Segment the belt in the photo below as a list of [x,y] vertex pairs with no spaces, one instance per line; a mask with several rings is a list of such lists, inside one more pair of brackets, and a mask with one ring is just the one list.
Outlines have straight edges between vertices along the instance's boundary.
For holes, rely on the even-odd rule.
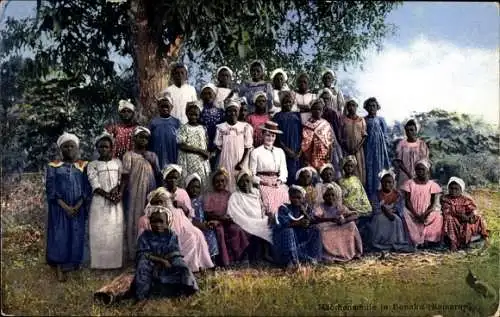
[[275,172],[257,172],[257,176],[261,175],[262,176],[279,176],[279,173]]

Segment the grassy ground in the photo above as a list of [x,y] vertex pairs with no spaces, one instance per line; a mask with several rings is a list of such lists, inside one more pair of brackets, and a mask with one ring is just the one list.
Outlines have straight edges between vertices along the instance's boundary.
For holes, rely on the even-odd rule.
[[411,255],[395,255],[382,261],[373,256],[347,264],[327,266],[304,270],[293,275],[284,273],[276,269],[248,269],[219,271],[199,279],[201,290],[196,296],[185,300],[152,300],[141,310],[137,310],[127,301],[111,307],[94,304],[92,293],[113,279],[116,273],[85,270],[73,273],[65,284],[58,283],[54,273],[44,262],[43,239],[40,228],[29,226],[9,226],[10,230],[2,232],[2,308],[4,313],[19,315],[184,315],[240,315],[357,316],[491,316],[498,304],[498,299],[484,299],[467,286],[465,279],[469,266],[480,279],[491,284],[495,289],[499,290],[499,261],[500,217],[498,211],[500,204],[500,193],[484,190],[474,192],[474,197],[486,218],[492,238],[490,248],[471,252],[434,254],[425,252]]

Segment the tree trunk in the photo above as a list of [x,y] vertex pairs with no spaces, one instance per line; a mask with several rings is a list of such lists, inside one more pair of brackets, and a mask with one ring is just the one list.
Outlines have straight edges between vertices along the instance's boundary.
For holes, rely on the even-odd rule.
[[168,70],[170,63],[177,59],[182,41],[181,37],[177,38],[174,45],[170,45],[169,51],[161,56],[157,55],[158,49],[158,43],[150,35],[146,9],[146,3],[151,0],[131,0],[130,7],[129,19],[131,27],[131,40],[132,44],[134,65],[139,89],[139,97],[138,104],[140,121],[148,121],[156,114],[155,99],[161,91],[168,86],[170,74]]

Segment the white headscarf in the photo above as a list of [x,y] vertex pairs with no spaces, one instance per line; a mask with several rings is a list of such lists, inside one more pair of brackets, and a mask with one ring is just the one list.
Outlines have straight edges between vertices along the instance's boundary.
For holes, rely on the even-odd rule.
[[229,72],[231,80],[233,79],[233,71],[228,67],[226,66],[222,66],[218,68],[216,73],[217,75],[223,70],[227,70]]
[[407,124],[411,121],[413,121],[415,123],[416,127],[416,132],[418,133],[420,130],[420,125],[417,119],[413,117],[406,119],[403,123],[403,128],[406,127]]
[[301,186],[295,185],[291,185],[289,189],[289,191],[291,190],[295,190],[300,192],[304,198],[306,195],[306,190]]
[[260,65],[264,73],[266,72],[266,68],[264,62],[262,60],[258,59],[257,60],[253,60],[249,65],[249,67],[250,69],[252,65],[257,63],[258,64]]
[[301,173],[305,171],[308,171],[311,175],[312,176],[317,173],[315,169],[312,167],[308,166],[300,169],[296,172],[295,179],[298,180]]
[[263,97],[267,100],[268,98],[267,99],[267,94],[262,91],[258,91],[260,92],[256,92],[253,96],[252,100],[255,105],[257,98],[262,96]]
[[168,92],[164,92],[160,94],[156,99],[158,101],[166,100],[167,101],[172,105],[173,105],[173,99],[170,93]]
[[150,217],[153,213],[157,212],[162,213],[166,215],[166,219],[167,225],[169,228],[172,222],[172,215],[171,211],[167,208],[163,206],[159,205],[150,205],[148,204],[145,208],[144,213],[146,217]]
[[332,90],[328,88],[324,88],[320,90],[317,95],[319,99],[320,97],[321,99],[321,96],[325,93],[327,93],[330,97],[331,98],[333,99],[334,97],[334,95],[332,91],[330,91]]
[[110,140],[111,140],[112,145],[114,143],[114,139],[112,135],[105,130],[104,130],[102,134],[101,134],[95,138],[94,144],[97,145],[97,143],[101,140],[106,138]]
[[206,84],[202,87],[201,92],[206,88],[207,88],[211,89],[214,93],[215,95],[217,92],[217,87],[212,83],[208,83]]
[[243,168],[236,176],[236,183],[238,183],[241,178],[245,175],[247,175],[251,177],[252,175],[251,171],[246,168]]
[[57,139],[57,143],[56,141],[58,147],[61,148],[61,147],[65,142],[72,141],[76,144],[77,147],[79,147],[79,138],[74,134],[73,134],[65,132]]
[[395,179],[396,176],[394,171],[392,167],[387,170],[388,169],[383,169],[378,175],[378,176],[381,181],[383,177],[387,175],[389,175],[393,177]]
[[135,106],[132,104],[130,99],[126,100],[123,100],[123,99],[119,101],[118,111],[120,112],[121,111],[124,109],[128,109],[132,111],[135,111]]
[[135,136],[142,132],[144,132],[148,134],[149,135],[151,135],[151,133],[149,129],[145,127],[141,126],[137,126],[134,130],[134,131],[133,135]]
[[465,182],[460,178],[454,176],[450,178],[448,182],[447,187],[449,187],[451,183],[457,183],[461,188],[462,192],[465,192]]
[[270,78],[272,81],[277,74],[282,74],[285,83],[286,83],[288,79],[288,77],[286,73],[282,68],[278,68],[273,71],[270,76]]
[[426,159],[421,159],[423,160],[420,160],[415,163],[415,167],[420,164],[424,165],[428,171],[429,170],[430,170],[431,165],[430,161]]
[[327,164],[323,164],[319,170],[319,171],[320,176],[321,174],[325,169],[330,168],[335,172],[335,170],[334,166],[330,163],[325,163]]
[[324,76],[328,73],[330,73],[334,79],[336,79],[336,75],[334,71],[330,69],[325,69],[321,74],[321,78],[322,80]]
[[201,184],[202,180],[199,174],[198,173],[194,173],[190,175],[185,179],[185,186],[188,187],[192,180],[198,180]]
[[228,109],[230,107],[235,107],[239,110],[241,106],[241,105],[238,101],[234,100],[230,100],[230,101],[225,103],[225,109]]
[[182,168],[180,165],[174,164],[168,164],[162,171],[162,175],[164,180],[171,172],[175,170],[176,171],[180,174],[182,174]]

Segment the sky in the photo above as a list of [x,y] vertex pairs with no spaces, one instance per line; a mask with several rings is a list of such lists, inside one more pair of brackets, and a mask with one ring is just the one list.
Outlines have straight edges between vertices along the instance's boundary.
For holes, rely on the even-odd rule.
[[[355,82],[356,98],[361,101],[375,95],[381,106],[380,115],[385,117],[388,122],[406,119],[413,111],[420,112],[437,108],[475,115],[493,124],[498,124],[500,120],[499,105],[499,6],[493,2],[404,2],[401,6],[391,12],[388,17],[388,22],[395,24],[397,28],[396,34],[385,39],[381,53],[371,49],[366,52],[362,70],[357,67],[338,71],[339,81],[350,79]],[[3,13],[1,28],[6,17],[23,17],[34,14],[35,1],[11,1]]]

